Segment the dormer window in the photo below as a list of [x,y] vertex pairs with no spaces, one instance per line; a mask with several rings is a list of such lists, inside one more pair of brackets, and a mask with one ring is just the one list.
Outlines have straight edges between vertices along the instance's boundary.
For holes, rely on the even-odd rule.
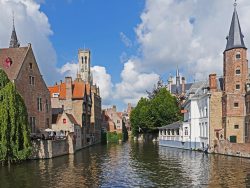
[[7,57],[4,63],[4,65],[7,69],[8,68],[12,65],[12,59],[9,57]]
[[240,52],[237,52],[236,55],[236,59],[240,59],[241,57],[241,56]]

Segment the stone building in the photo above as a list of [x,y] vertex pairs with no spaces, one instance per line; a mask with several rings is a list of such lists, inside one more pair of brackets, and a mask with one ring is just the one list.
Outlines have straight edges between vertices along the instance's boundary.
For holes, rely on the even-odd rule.
[[[89,144],[90,140],[89,129],[90,131],[90,124],[91,108],[92,104],[91,95],[90,85],[89,84],[85,84],[81,79],[77,79],[73,81],[71,77],[66,77],[64,82],[62,82],[59,84],[56,83],[54,86],[49,87],[50,92],[51,96],[51,101],[53,113],[53,115],[58,115],[58,110],[60,114],[63,111],[67,113],[72,114],[76,121],[78,125],[80,125],[82,129],[82,143],[81,141],[82,147],[83,147]],[[61,112],[58,109],[62,109]]]
[[223,77],[224,83],[222,101],[222,122],[224,131],[224,135],[230,142],[241,143],[245,143],[245,102],[246,88],[248,77],[248,70],[247,49],[244,43],[244,37],[242,33],[238,16],[237,11],[235,6],[231,23],[229,34],[227,37],[227,43],[226,48],[223,54],[224,55],[223,72]]
[[93,84],[93,78],[91,70],[91,53],[89,49],[84,49],[86,50],[79,49],[78,51],[78,55],[79,73],[78,77],[82,79],[85,83],[89,84],[91,88],[91,97],[92,103],[90,125],[89,133],[91,140],[92,143],[96,143],[101,141],[101,132],[102,112],[100,90],[98,86]]
[[31,44],[25,47],[20,47],[17,37],[14,25],[13,24],[13,28],[9,48],[0,49],[0,68],[4,70],[8,76],[8,77],[15,85],[18,91],[23,98],[27,109],[30,126],[32,135],[41,133],[47,128],[51,128],[51,109],[50,94],[45,82],[41,74],[33,52]]
[[118,112],[117,111],[115,104],[113,107],[109,108],[107,108],[104,112],[104,120],[107,120],[107,122],[104,121],[103,124],[104,122],[107,126],[107,131],[110,132],[122,132],[122,114],[124,113]]
[[52,129],[58,133],[59,133],[59,136],[67,136],[72,133],[73,133],[73,141],[75,146],[75,150],[78,150],[82,148],[82,143],[81,145],[82,139],[81,126],[79,125],[73,115],[68,113],[64,113],[66,112],[64,111],[60,114],[56,114],[52,120]]

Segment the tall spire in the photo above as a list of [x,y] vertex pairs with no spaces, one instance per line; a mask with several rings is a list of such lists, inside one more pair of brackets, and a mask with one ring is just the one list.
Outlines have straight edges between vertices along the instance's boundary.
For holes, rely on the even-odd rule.
[[179,87],[180,85],[180,78],[178,65],[177,64],[176,77],[176,86]]
[[244,42],[243,37],[244,39],[244,35],[242,34],[239,20],[236,8],[237,6],[236,0],[235,0],[234,7],[234,12],[232,18],[229,34],[229,36],[227,36],[227,43],[225,51],[236,48],[246,48]]
[[18,41],[15,29],[14,18],[14,12],[13,15],[13,27],[10,41],[9,48],[17,48],[21,45],[20,44]]

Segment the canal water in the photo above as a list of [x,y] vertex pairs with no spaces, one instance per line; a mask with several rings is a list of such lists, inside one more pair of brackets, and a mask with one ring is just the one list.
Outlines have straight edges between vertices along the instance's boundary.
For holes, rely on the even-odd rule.
[[21,164],[11,166],[10,168],[6,167],[0,167],[0,187],[9,188],[44,187],[48,188],[52,187],[65,187],[69,188],[80,187],[216,187],[250,187],[250,159],[231,157],[220,155],[207,155],[202,153],[158,146],[158,144],[151,142],[146,143],[128,142],[127,143],[119,144],[98,145],[79,151],[74,155],[64,156],[47,160],[28,161]]

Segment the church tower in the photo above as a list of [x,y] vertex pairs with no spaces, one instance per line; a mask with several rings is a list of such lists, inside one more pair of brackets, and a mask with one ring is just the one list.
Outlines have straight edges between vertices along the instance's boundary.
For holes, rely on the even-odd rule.
[[247,49],[244,43],[244,37],[242,33],[238,16],[236,8],[237,4],[235,2],[234,6],[234,10],[231,23],[229,34],[227,37],[227,43],[226,48],[223,54],[224,56],[223,71],[224,85],[223,89],[222,106],[222,119],[224,131],[224,137],[230,141],[230,142],[243,143],[245,142],[244,133],[244,128],[245,124],[244,120],[245,116],[245,102],[246,86],[248,75],[248,70]]
[[15,30],[14,19],[14,15],[13,17],[13,27],[10,41],[9,48],[16,48],[20,47],[20,43],[18,42],[17,35]]
[[90,70],[91,66],[90,55],[90,50],[84,50],[80,49],[78,52],[78,58],[79,68],[79,72],[80,76],[84,82],[89,83],[92,85],[92,79],[91,68]]

